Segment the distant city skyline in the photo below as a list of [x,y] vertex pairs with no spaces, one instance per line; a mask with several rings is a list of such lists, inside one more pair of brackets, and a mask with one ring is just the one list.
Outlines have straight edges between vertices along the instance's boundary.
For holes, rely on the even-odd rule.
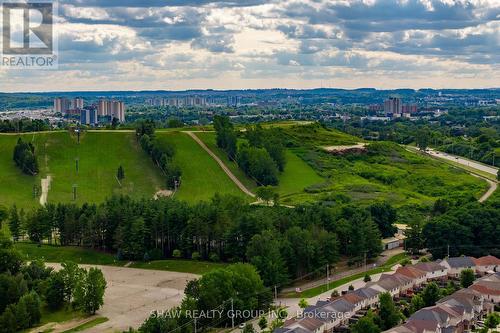
[[59,37],[59,69],[50,71],[30,70],[7,70],[0,65],[0,92],[11,92],[145,90],[236,89],[291,88],[295,89],[328,88],[353,88],[371,87],[379,89],[414,88],[498,88],[500,80],[500,2],[496,0],[257,0],[156,0],[134,1],[90,0],[60,0],[55,30]]

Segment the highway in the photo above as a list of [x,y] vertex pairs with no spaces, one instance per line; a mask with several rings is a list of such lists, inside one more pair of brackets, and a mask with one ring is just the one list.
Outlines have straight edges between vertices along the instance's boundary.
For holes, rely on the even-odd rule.
[[429,148],[427,151],[428,154],[435,157],[445,159],[451,161],[482,171],[490,174],[496,177],[497,176],[498,168],[493,167],[471,160],[461,157],[442,152],[437,151]]

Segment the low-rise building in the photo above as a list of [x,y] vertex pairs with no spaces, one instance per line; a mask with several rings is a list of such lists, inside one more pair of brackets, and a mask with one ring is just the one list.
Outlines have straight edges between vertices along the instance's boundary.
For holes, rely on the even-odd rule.
[[476,265],[475,258],[466,256],[456,257],[446,258],[439,263],[448,270],[448,275],[454,277],[459,277],[462,270],[469,269],[475,269]]
[[486,256],[485,256],[475,259],[474,259],[476,267],[475,268],[477,273],[482,274],[487,274],[485,273],[491,274],[500,271],[500,259],[490,255]]
[[414,265],[412,266],[422,271],[426,272],[426,279],[427,281],[434,280],[439,280],[444,279],[446,278],[448,274],[448,269],[436,262],[421,262]]

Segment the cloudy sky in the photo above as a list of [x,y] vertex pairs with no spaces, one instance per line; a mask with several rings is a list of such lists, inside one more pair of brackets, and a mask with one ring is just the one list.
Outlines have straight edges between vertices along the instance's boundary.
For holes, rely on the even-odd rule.
[[0,91],[137,90],[155,89],[178,90],[186,89],[288,88],[335,87],[416,88],[463,88],[500,87],[500,0],[220,0],[60,0],[56,29],[59,38],[59,69],[54,71],[25,71],[0,69]]

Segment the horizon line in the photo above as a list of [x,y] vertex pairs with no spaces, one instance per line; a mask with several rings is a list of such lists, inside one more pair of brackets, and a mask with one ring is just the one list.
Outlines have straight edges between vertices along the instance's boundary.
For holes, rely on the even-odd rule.
[[214,89],[210,88],[198,89],[170,90],[160,89],[146,90],[148,89],[136,90],[73,90],[63,91],[59,90],[50,91],[52,90],[42,91],[0,91],[0,94],[53,94],[60,93],[58,94],[79,93],[114,93],[118,92],[123,93],[144,93],[153,92],[160,93],[158,92],[174,93],[197,92],[222,92],[245,91],[271,91],[275,90],[292,91],[304,91],[327,90],[341,90],[346,91],[369,90],[379,91],[381,92],[385,91],[408,90],[414,91],[431,90],[439,91],[442,90],[500,90],[500,87],[470,88],[432,88],[428,87],[416,88],[401,88],[383,89],[372,87],[346,88],[334,87],[299,88],[282,88],[276,87],[274,88],[252,88],[230,89]]

